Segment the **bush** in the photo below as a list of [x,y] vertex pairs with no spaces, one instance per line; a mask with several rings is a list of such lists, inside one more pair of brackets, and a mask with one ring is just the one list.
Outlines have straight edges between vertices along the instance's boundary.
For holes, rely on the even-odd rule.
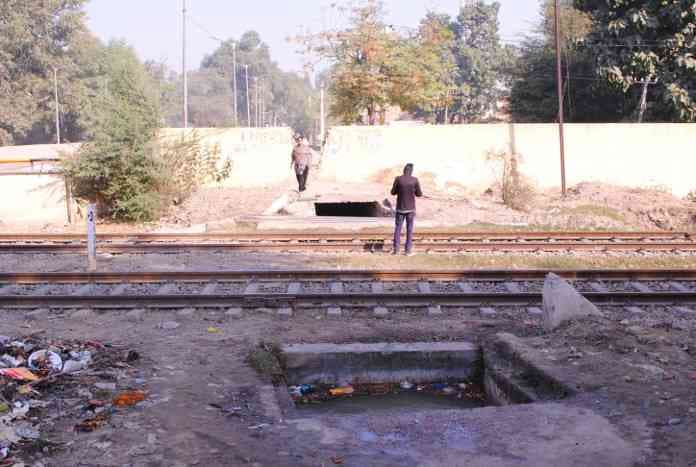
[[500,186],[502,200],[503,204],[513,209],[523,211],[527,211],[535,195],[534,189],[532,185],[519,171],[518,165],[519,163],[517,155],[511,154],[504,152],[491,152],[487,154],[487,159],[495,164]]
[[71,184],[74,197],[97,203],[99,215],[116,220],[141,222],[154,220],[173,202],[179,202],[193,191],[195,187],[211,178],[217,180],[227,175],[229,167],[217,170],[220,149],[204,147],[195,131],[176,140],[167,140],[158,136],[161,119],[157,86],[130,48],[120,43],[112,43],[105,50],[100,65],[105,76],[105,86],[97,97],[90,133],[91,141],[83,145],[75,156],[63,160],[63,169]]

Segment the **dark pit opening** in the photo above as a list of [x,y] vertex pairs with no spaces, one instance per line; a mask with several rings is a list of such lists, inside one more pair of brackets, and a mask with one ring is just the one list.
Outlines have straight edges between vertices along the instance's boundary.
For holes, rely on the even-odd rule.
[[380,217],[382,214],[382,210],[378,202],[342,202],[340,203],[315,203],[315,211],[317,216],[324,217]]

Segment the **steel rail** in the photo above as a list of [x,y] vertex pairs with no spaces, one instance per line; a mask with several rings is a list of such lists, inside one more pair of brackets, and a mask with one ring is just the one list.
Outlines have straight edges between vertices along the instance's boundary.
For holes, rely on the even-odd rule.
[[[321,231],[308,233],[295,231],[274,231],[258,233],[204,233],[182,234],[147,233],[99,233],[96,238],[100,242],[137,242],[141,243],[164,242],[212,242],[216,241],[233,242],[296,241],[311,242],[369,240],[391,240],[392,231],[366,232],[349,232]],[[414,238],[421,241],[452,240],[484,241],[489,240],[507,241],[574,240],[582,241],[599,240],[611,241],[626,240],[672,240],[676,241],[690,239],[692,234],[685,232],[648,231],[644,232],[619,231],[559,232],[548,231],[534,232],[483,232],[452,230],[418,232]],[[0,234],[0,244],[21,243],[53,242],[60,243],[87,242],[84,234],[51,234],[13,233],[11,234]]]
[[399,282],[430,281],[489,281],[494,282],[517,281],[541,281],[550,271],[568,280],[600,281],[696,281],[696,269],[642,269],[552,270],[529,269],[521,270],[487,270],[241,270],[233,271],[145,272],[110,272],[0,273],[0,286],[15,284],[76,284],[81,285],[93,283],[115,284],[124,283],[207,282],[297,281],[327,281],[331,282],[368,281]]
[[[597,252],[696,252],[696,242],[606,242],[594,241],[588,242],[530,241],[512,242],[486,241],[482,242],[466,241],[421,241],[416,243],[418,250],[426,252],[547,252],[570,251]],[[289,252],[303,252],[308,250],[335,251],[362,251],[375,252],[388,250],[392,247],[388,241],[316,242],[296,242],[275,241],[271,243],[107,243],[98,245],[98,252],[116,254],[144,254],[213,251],[246,252],[272,251]],[[0,244],[0,253],[9,254],[32,254],[81,253],[86,251],[86,245],[73,243],[61,244],[42,243],[38,244]]]
[[[303,304],[313,306],[340,305],[357,307],[369,305],[391,305],[418,306],[434,304],[456,306],[519,305],[535,305],[542,302],[542,293],[406,293],[396,292],[392,293],[290,294],[285,293],[269,294],[231,294],[227,295],[211,294],[141,295],[102,295],[98,296],[74,295],[0,295],[0,306],[9,307],[63,307],[130,308],[141,306],[160,308],[196,307],[203,308],[213,307],[222,308],[234,306],[261,307],[271,306],[278,307]],[[696,292],[591,292],[583,294],[587,299],[596,304],[611,305],[637,304],[648,305],[696,305]]]

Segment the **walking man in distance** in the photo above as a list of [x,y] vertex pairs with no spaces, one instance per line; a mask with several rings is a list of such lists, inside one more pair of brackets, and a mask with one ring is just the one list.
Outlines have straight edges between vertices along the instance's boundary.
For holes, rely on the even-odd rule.
[[301,193],[306,190],[306,185],[309,173],[310,166],[312,159],[312,151],[306,138],[301,137],[294,148],[292,153],[291,164],[291,168],[294,168],[298,183],[298,191]]
[[397,196],[395,226],[393,245],[393,255],[399,254],[402,226],[405,220],[407,234],[405,248],[405,254],[408,256],[412,255],[414,222],[416,214],[416,197],[422,197],[423,195],[418,179],[412,175],[414,166],[410,163],[405,166],[403,174],[395,179],[391,192],[391,194]]

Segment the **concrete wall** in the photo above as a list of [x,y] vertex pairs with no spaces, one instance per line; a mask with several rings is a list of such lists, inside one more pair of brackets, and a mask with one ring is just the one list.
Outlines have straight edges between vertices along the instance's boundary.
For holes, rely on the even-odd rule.
[[[292,132],[290,128],[207,128],[195,130],[202,139],[203,144],[211,146],[218,145],[221,152],[221,164],[228,159],[232,164],[231,177],[222,182],[222,186],[232,186],[249,187],[262,186],[282,182],[292,175],[290,167],[290,157],[292,149]],[[163,134],[164,138],[179,137],[194,130],[174,129],[164,129]]]
[[2,222],[9,224],[30,224],[34,225],[50,223],[58,224],[67,223],[67,210],[65,200],[65,186],[63,178],[59,176],[34,174],[22,175],[4,175],[0,172],[0,195],[3,199],[0,203],[0,231],[2,231]]
[[[418,174],[431,173],[439,188],[453,182],[476,190],[484,190],[495,183],[498,171],[486,155],[492,151],[512,151],[520,156],[522,172],[543,188],[560,186],[560,165],[557,124],[487,124],[481,125],[387,127],[338,127],[331,130],[322,162],[322,174],[325,178],[341,181],[381,181],[397,171],[407,162],[414,162]],[[693,174],[696,169],[696,124],[566,124],[566,173],[569,186],[585,181],[594,181],[634,187],[666,187],[676,195],[683,196],[696,187]]]

